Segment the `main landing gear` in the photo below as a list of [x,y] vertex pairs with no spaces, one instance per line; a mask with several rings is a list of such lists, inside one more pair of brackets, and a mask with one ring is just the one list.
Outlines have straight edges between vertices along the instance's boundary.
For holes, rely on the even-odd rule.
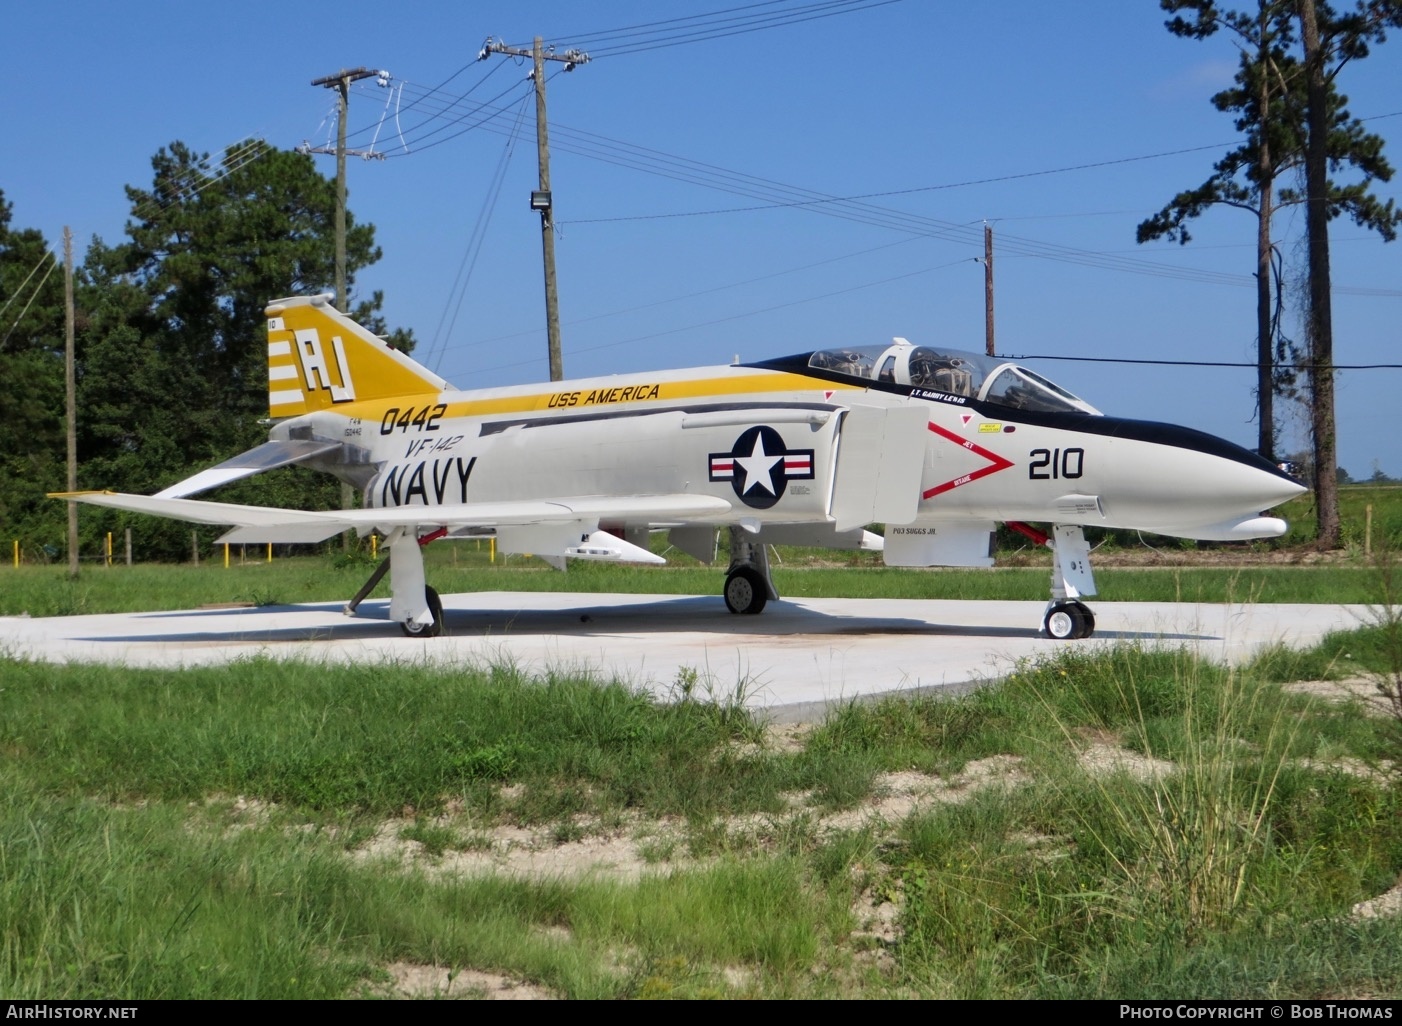
[[434,588],[426,585],[424,591],[425,600],[431,620],[425,624],[413,619],[402,622],[401,629],[406,636],[413,638],[427,638],[441,635],[443,628],[443,609],[440,597]]
[[1053,603],[1044,618],[1044,629],[1049,637],[1060,640],[1070,640],[1090,637],[1094,630],[1095,622],[1093,613],[1084,603],[1077,601]]
[[1095,629],[1095,618],[1090,608],[1080,601],[1081,596],[1097,594],[1089,557],[1089,547],[1081,527],[1076,525],[1054,525],[1052,535],[1048,535],[1024,523],[1009,521],[1008,526],[1037,543],[1052,549],[1051,597],[1044,612],[1043,627],[1048,637],[1059,640],[1076,640],[1090,637]]
[[343,609],[345,616],[354,615],[357,608],[389,571],[391,578],[390,618],[399,623],[404,634],[411,638],[430,638],[443,634],[443,609],[441,600],[436,590],[426,585],[421,547],[447,533],[443,528],[419,538],[414,528],[395,528],[386,539],[387,556],[376,568],[367,582]]
[[770,576],[766,547],[741,527],[731,525],[728,529],[729,537],[730,563],[723,592],[727,607],[732,613],[753,615],[761,612],[769,600],[779,598]]

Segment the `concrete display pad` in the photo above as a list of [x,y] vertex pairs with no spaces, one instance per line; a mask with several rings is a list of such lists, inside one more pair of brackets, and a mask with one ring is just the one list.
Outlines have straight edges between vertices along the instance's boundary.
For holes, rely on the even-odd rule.
[[513,665],[527,672],[577,671],[624,682],[662,697],[674,694],[679,679],[694,678],[700,694],[724,700],[740,694],[746,705],[780,721],[817,719],[831,702],[934,689],[964,690],[1005,674],[1021,660],[1050,656],[1068,646],[1101,647],[1124,642],[1189,646],[1213,661],[1238,662],[1273,642],[1307,648],[1332,630],[1356,628],[1369,620],[1364,606],[1187,604],[1091,602],[1098,624],[1093,639],[1058,642],[1039,635],[1043,606],[1036,602],[875,599],[789,599],[773,602],[759,616],[733,616],[718,596],[487,592],[444,596],[446,635],[412,641],[388,620],[388,602],[366,602],[354,618],[343,616],[341,603],[44,618],[0,617],[0,653],[43,661],[96,661],[137,666],[175,667],[216,664],[257,656],[343,662],[403,662],[467,666]]

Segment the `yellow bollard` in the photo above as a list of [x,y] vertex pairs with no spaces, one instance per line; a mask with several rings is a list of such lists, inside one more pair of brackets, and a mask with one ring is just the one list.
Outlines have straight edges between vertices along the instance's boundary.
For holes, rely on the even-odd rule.
[[495,563],[495,555],[496,549],[495,538],[494,536],[490,539],[489,554],[490,563]]
[[267,552],[266,561],[271,564],[273,557],[273,548],[272,543],[267,543]]
[[372,559],[377,558],[377,544],[378,538],[377,534],[371,533],[371,551]]
[[110,568],[112,564],[113,540],[112,532],[108,531],[106,535],[105,565]]
[[13,543],[13,549],[14,565],[17,569],[20,565],[20,544],[17,538]]
[[224,543],[224,565],[225,569],[230,568],[230,547],[228,543]]

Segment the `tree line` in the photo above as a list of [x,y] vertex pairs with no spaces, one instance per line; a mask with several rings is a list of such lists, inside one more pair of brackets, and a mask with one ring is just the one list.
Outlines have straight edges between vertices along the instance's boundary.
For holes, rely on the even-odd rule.
[[[80,488],[113,487],[147,494],[266,440],[267,386],[265,307],[271,299],[328,290],[334,279],[335,182],[316,171],[311,156],[256,143],[228,149],[217,161],[176,141],[152,157],[153,180],[149,188],[125,187],[130,210],[123,241],[111,245],[94,236],[75,272],[76,409]],[[7,443],[0,450],[0,523],[5,541],[17,538],[30,558],[40,558],[64,543],[65,505],[44,497],[66,486],[63,272],[41,232],[12,225],[13,208],[0,191],[0,421]],[[94,552],[105,534],[139,523],[137,556],[144,559],[185,559],[189,553],[189,525],[106,510],[84,510],[80,520],[82,551]],[[338,507],[339,485],[324,475],[294,470],[240,481],[221,491],[221,500],[311,508]],[[347,214],[347,276],[353,290],[356,273],[381,258],[373,227]],[[405,352],[413,348],[412,332],[386,327],[380,292],[358,300],[352,290],[352,315]]]
[[[264,305],[274,298],[327,290],[334,277],[335,183],[315,170],[310,156],[256,142],[227,150],[216,162],[176,141],[155,154],[150,188],[126,187],[130,216],[119,244],[93,239],[75,276],[79,485],[149,493],[264,440],[267,392]],[[1301,394],[1311,410],[1310,472],[1315,490],[1321,547],[1340,544],[1327,223],[1342,216],[1393,241],[1402,212],[1371,194],[1371,186],[1393,177],[1380,137],[1365,130],[1339,88],[1340,73],[1402,25],[1402,0],[1358,0],[1347,10],[1320,0],[1262,0],[1236,11],[1211,0],[1160,0],[1170,33],[1202,41],[1224,30],[1239,51],[1234,84],[1210,98],[1216,108],[1232,116],[1243,141],[1218,161],[1203,184],[1179,193],[1137,228],[1138,240],[1191,241],[1188,223],[1218,205],[1245,211],[1255,219],[1258,451],[1273,459],[1278,452],[1276,397]],[[63,277],[40,231],[12,226],[12,208],[0,191],[0,424],[9,443],[0,449],[0,531],[35,555],[64,538],[64,506],[44,496],[65,486]],[[331,509],[340,503],[338,485],[325,476],[295,469],[231,484],[219,497],[234,502]],[[1271,229],[1276,213],[1293,205],[1305,206],[1309,247],[1299,341],[1286,330],[1289,286]],[[181,558],[188,553],[187,526],[141,517],[140,557]],[[372,224],[358,224],[347,211],[347,277],[352,289],[356,273],[381,258]],[[406,352],[414,346],[411,332],[386,328],[380,293],[351,302],[353,316]],[[93,551],[103,534],[130,526],[131,514],[86,509],[80,519],[84,550]]]

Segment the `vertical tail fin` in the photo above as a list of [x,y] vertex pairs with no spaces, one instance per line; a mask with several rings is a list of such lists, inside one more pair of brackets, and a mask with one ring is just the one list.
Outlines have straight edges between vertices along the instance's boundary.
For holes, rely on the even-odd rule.
[[276,300],[265,309],[268,327],[269,407],[272,418],[297,416],[346,403],[414,395],[436,395],[452,387],[446,381],[398,351],[334,308],[330,295]]

